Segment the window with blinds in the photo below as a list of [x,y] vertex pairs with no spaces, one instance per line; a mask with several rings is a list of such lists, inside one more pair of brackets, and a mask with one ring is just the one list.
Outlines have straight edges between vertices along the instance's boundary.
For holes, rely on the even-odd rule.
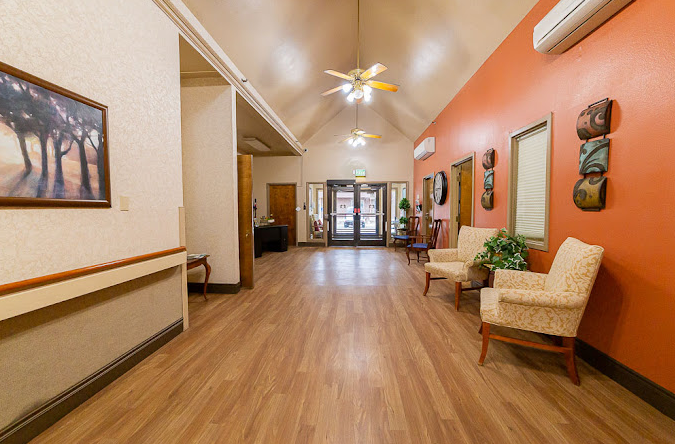
[[511,135],[511,182],[512,186],[510,192],[510,231],[515,234],[520,234],[526,237],[530,248],[548,250],[548,222],[549,154],[550,150],[549,141],[550,119],[543,119]]

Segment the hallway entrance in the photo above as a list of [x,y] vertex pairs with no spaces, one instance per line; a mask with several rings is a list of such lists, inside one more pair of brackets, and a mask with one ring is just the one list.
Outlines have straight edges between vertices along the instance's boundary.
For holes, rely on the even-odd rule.
[[328,181],[328,209],[329,221],[328,246],[386,246],[386,233],[387,183],[356,183],[352,181]]

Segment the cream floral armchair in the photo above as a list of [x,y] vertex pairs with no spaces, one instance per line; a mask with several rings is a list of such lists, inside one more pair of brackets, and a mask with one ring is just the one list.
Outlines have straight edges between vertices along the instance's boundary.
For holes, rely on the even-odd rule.
[[[599,246],[589,245],[570,237],[559,248],[549,273],[545,274],[507,270],[495,270],[494,288],[485,288],[481,290],[481,332],[483,336],[482,352],[478,363],[482,365],[487,352],[489,339],[495,339],[561,353],[565,355],[569,377],[575,385],[579,384],[575,361],[575,337],[600,265],[604,249]],[[490,325],[497,325],[547,334],[562,338],[555,346],[490,334]]]
[[[426,278],[426,283],[423,295],[427,294],[431,280],[440,279],[449,279],[455,282],[455,307],[458,311],[463,282],[480,281],[487,280],[488,272],[485,268],[480,267],[480,263],[474,260],[477,254],[484,250],[484,244],[487,239],[498,234],[499,230],[491,228],[478,228],[463,226],[460,230],[458,240],[458,249],[437,249],[429,251],[430,262],[425,264]],[[470,287],[474,289],[483,287]]]

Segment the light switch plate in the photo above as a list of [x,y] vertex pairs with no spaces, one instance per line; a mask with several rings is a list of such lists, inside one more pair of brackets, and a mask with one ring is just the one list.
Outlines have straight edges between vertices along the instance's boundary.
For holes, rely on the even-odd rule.
[[119,203],[120,211],[129,211],[129,206],[130,200],[128,196],[119,196]]

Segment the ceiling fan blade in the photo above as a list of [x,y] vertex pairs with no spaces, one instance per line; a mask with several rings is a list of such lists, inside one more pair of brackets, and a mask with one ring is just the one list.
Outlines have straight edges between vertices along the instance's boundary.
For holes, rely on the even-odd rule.
[[378,139],[382,137],[381,135],[367,134],[363,133],[365,134],[361,134],[362,137],[374,138]]
[[344,74],[334,70],[325,70],[324,73],[334,76],[350,81],[354,80],[353,79],[352,77],[346,74]]
[[386,70],[388,68],[384,65],[379,63],[377,63],[371,67],[367,70],[361,74],[360,78],[365,81],[373,77]]
[[373,80],[369,80],[365,83],[370,87],[378,89],[387,91],[394,92],[398,91],[398,85],[390,84]]
[[353,136],[351,134],[347,135],[348,134],[345,134],[341,135],[334,135],[334,137],[345,137],[349,136],[349,137]]
[[348,141],[353,138],[351,136],[347,138],[340,141],[339,143],[343,143]]
[[339,86],[332,89],[326,91],[321,94],[323,96],[327,96],[336,92],[340,91],[343,87],[344,86]]

